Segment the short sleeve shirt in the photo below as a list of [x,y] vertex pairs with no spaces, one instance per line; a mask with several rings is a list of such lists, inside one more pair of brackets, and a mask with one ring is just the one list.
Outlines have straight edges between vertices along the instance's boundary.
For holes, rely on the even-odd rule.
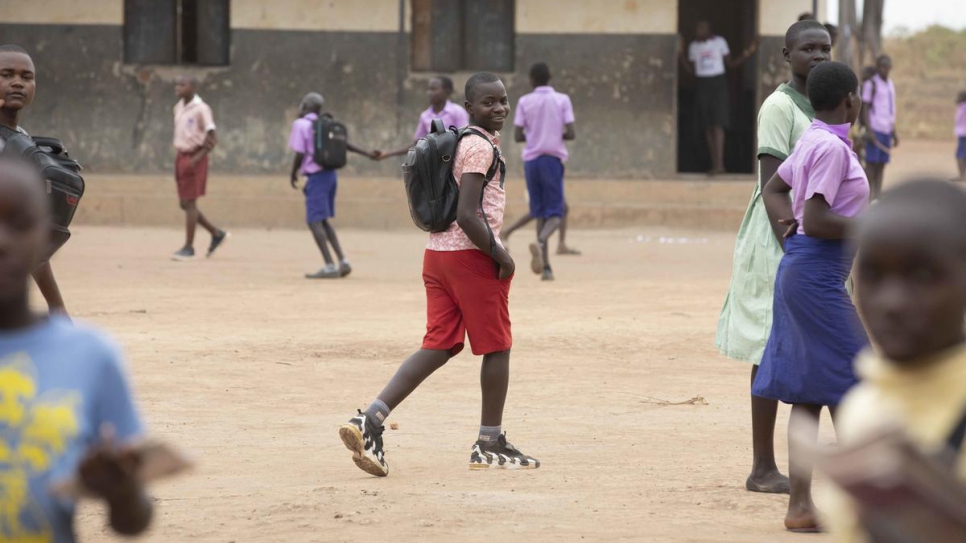
[[831,212],[844,217],[856,217],[868,208],[870,191],[866,174],[853,150],[849,133],[850,125],[829,125],[816,119],[812,125],[803,135],[792,154],[778,169],[778,174],[792,189],[792,200],[794,215],[799,224],[798,232],[804,235],[804,202],[820,194],[829,205]]
[[[2,152],[5,147],[6,141],[4,138],[0,137],[0,152]],[[17,127],[16,131],[24,135],[29,135],[23,128],[19,127]]]
[[309,113],[301,118],[294,120],[289,139],[289,148],[296,153],[304,154],[301,166],[301,172],[305,175],[311,175],[319,172],[323,169],[315,162],[313,157],[314,151],[314,126],[320,117],[315,113]]
[[516,110],[514,121],[515,126],[524,129],[526,141],[522,156],[524,161],[530,161],[544,155],[553,156],[565,162],[568,157],[568,152],[563,137],[566,125],[576,122],[571,99],[567,94],[556,92],[551,86],[538,86],[530,93],[520,98]]
[[134,405],[117,348],[101,334],[53,316],[44,322],[22,331],[0,332],[0,468],[4,489],[0,494],[0,506],[6,518],[0,524],[0,540],[75,543],[73,523],[75,504],[52,496],[49,491],[51,485],[74,476],[80,462],[89,448],[99,441],[102,425],[112,425],[119,443],[129,442],[143,435],[143,426]]
[[446,128],[452,127],[461,128],[467,126],[469,122],[468,114],[464,108],[454,103],[447,101],[441,112],[436,113],[431,106],[421,114],[418,123],[417,128],[414,134],[414,140],[418,140],[429,134],[433,120],[438,118],[442,120]]
[[[477,173],[485,176],[492,166],[494,158],[494,146],[499,150],[500,138],[499,133],[492,134],[481,128],[476,127],[486,138],[475,135],[467,135],[460,141],[456,154],[453,171],[457,184],[460,184],[462,175],[466,173]],[[498,171],[493,180],[486,185],[483,196],[483,205],[489,225],[493,232],[497,243],[501,243],[499,236],[503,222],[506,199],[504,182]],[[431,233],[427,249],[435,251],[454,251],[479,249],[474,243],[470,240],[455,221],[446,231],[439,233]],[[482,219],[483,215],[478,209],[477,213]],[[504,161],[501,152],[499,160]]]
[[955,122],[955,135],[958,137],[966,137],[966,102],[962,102],[958,104]]
[[196,94],[193,99],[186,104],[181,100],[174,106],[174,145],[177,150],[183,152],[192,152],[201,148],[204,144],[208,132],[216,129],[211,108]]
[[714,36],[704,41],[695,41],[690,44],[688,57],[690,61],[695,62],[695,75],[702,78],[713,77],[721,75],[725,73],[725,64],[724,59],[730,54],[730,50],[726,40],[722,37],[718,36]]
[[871,130],[881,133],[890,134],[895,130],[896,112],[896,95],[894,83],[891,79],[885,81],[878,73],[864,83],[862,96],[863,102],[870,104],[869,113],[869,122]]
[[787,159],[794,149],[795,145],[811,124],[815,113],[807,98],[783,82],[764,102],[759,112],[757,136],[758,140],[757,156],[769,155],[783,161]]

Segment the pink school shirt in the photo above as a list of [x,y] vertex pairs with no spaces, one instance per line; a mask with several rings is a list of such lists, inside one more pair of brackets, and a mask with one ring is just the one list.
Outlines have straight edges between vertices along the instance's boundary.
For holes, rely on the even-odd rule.
[[[457,149],[453,170],[458,186],[464,173],[478,173],[485,176],[491,167],[494,156],[494,145],[499,147],[500,141],[499,133],[492,134],[481,128],[475,127],[482,133],[486,135],[486,139],[473,135],[468,135],[461,140]],[[498,170],[493,180],[489,182],[484,190],[483,207],[497,243],[501,243],[499,236],[502,227],[506,200],[506,194]],[[431,233],[427,249],[435,251],[454,251],[478,249],[455,221],[446,231],[439,233]],[[477,209],[477,213],[482,219],[482,213]]]
[[203,147],[208,132],[216,129],[211,108],[196,94],[192,100],[186,104],[180,99],[174,108],[174,135],[173,142],[176,149],[181,152],[193,152]]
[[958,137],[966,137],[966,102],[958,103],[955,125],[955,135]]
[[799,224],[798,233],[804,235],[804,203],[816,195],[821,195],[829,205],[832,212],[845,217],[856,217],[868,207],[870,190],[866,175],[856,155],[852,150],[852,143],[849,137],[850,125],[829,125],[816,119],[798,141],[791,155],[779,167],[778,174],[792,189],[793,213]]
[[531,93],[519,98],[514,121],[515,126],[524,128],[526,142],[522,155],[523,161],[529,161],[543,155],[554,156],[565,162],[568,157],[568,151],[563,139],[566,124],[575,122],[573,107],[568,95],[556,92],[551,86],[538,86]]
[[[884,80],[878,73],[869,80],[865,82],[863,86],[862,99],[864,103],[871,104],[869,112],[869,123],[872,130],[879,133],[890,134],[894,131],[896,118],[896,95],[893,80]],[[873,97],[873,87],[875,91]]]
[[318,114],[314,113],[309,113],[304,116],[294,121],[289,139],[289,148],[296,153],[301,153],[304,155],[301,166],[301,172],[307,176],[320,172],[323,169],[313,160],[314,148],[314,124],[319,118]]
[[431,106],[420,115],[419,121],[414,136],[414,140],[418,140],[424,137],[430,133],[432,121],[437,118],[441,119],[447,129],[452,126],[459,128],[466,127],[469,123],[469,119],[468,114],[464,108],[447,100],[446,104],[439,113],[435,112]]

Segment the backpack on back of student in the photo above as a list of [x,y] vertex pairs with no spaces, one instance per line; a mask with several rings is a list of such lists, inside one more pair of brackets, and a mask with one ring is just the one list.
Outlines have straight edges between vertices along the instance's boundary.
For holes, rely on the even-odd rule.
[[328,114],[322,114],[315,123],[314,128],[313,161],[325,170],[334,170],[343,168],[347,162],[348,139],[346,126]]
[[38,167],[45,182],[50,205],[52,229],[49,249],[44,258],[48,259],[67,242],[71,235],[69,228],[80,200],[85,192],[85,183],[80,174],[81,168],[80,164],[69,156],[61,142],[55,138],[35,137],[0,126],[0,138],[5,140],[3,155],[22,157]]
[[[411,216],[416,226],[426,232],[436,233],[445,231],[456,221],[459,195],[459,187],[453,173],[453,167],[457,147],[461,139],[471,134],[486,138],[480,131],[472,127],[447,129],[441,120],[435,119],[428,135],[417,142],[408,153],[402,169]],[[493,161],[486,175],[480,202],[480,210],[483,211],[483,197],[487,184],[493,180],[498,171],[503,174],[504,168],[499,149],[494,145]],[[491,229],[490,234],[492,244],[495,238]],[[490,228],[484,212],[485,225]]]

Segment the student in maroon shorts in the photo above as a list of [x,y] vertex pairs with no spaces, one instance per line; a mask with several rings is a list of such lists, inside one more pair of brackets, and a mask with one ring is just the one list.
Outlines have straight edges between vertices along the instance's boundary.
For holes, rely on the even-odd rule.
[[[478,134],[464,136],[456,150],[453,173],[460,186],[457,219],[446,232],[431,234],[424,258],[423,275],[427,297],[427,330],[421,349],[404,362],[395,375],[370,406],[340,428],[340,436],[359,468],[375,476],[389,475],[382,444],[383,423],[390,413],[429,376],[461,351],[468,334],[474,356],[483,355],[481,374],[482,412],[479,437],[471,451],[469,467],[473,469],[501,468],[530,469],[539,467],[539,461],[524,454],[508,443],[502,431],[502,418],[508,386],[510,350],[512,339],[508,302],[510,284],[515,268],[513,260],[499,241],[506,199],[504,187],[505,164],[499,150],[499,130],[503,127],[510,110],[506,89],[498,76],[486,72],[473,75],[465,84],[466,109],[470,116],[470,125]],[[488,183],[484,182],[496,159],[500,172]],[[481,196],[485,216],[480,211]]]
[[180,206],[186,213],[186,245],[172,256],[176,260],[183,261],[193,259],[195,255],[194,246],[195,227],[199,224],[211,233],[212,239],[207,252],[208,258],[229,237],[229,233],[214,226],[197,207],[197,200],[205,195],[208,170],[208,155],[217,143],[214,120],[211,109],[196,93],[197,82],[192,77],[180,76],[176,84],[176,94],[179,100],[174,109],[174,145],[177,150],[175,172]]

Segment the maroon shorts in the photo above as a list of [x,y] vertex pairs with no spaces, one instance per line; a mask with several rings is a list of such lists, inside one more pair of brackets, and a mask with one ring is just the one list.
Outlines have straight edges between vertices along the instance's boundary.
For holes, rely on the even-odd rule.
[[444,251],[425,250],[423,276],[427,297],[427,331],[422,344],[422,349],[447,350],[454,356],[462,350],[467,334],[474,356],[509,350],[512,345],[511,323],[509,318],[508,297],[512,278],[502,281],[498,279],[496,264],[490,257],[478,250]]
[[178,194],[180,200],[196,200],[205,195],[208,170],[209,159],[207,154],[199,160],[193,168],[191,164],[191,157],[193,153],[179,152],[177,156],[175,169]]

